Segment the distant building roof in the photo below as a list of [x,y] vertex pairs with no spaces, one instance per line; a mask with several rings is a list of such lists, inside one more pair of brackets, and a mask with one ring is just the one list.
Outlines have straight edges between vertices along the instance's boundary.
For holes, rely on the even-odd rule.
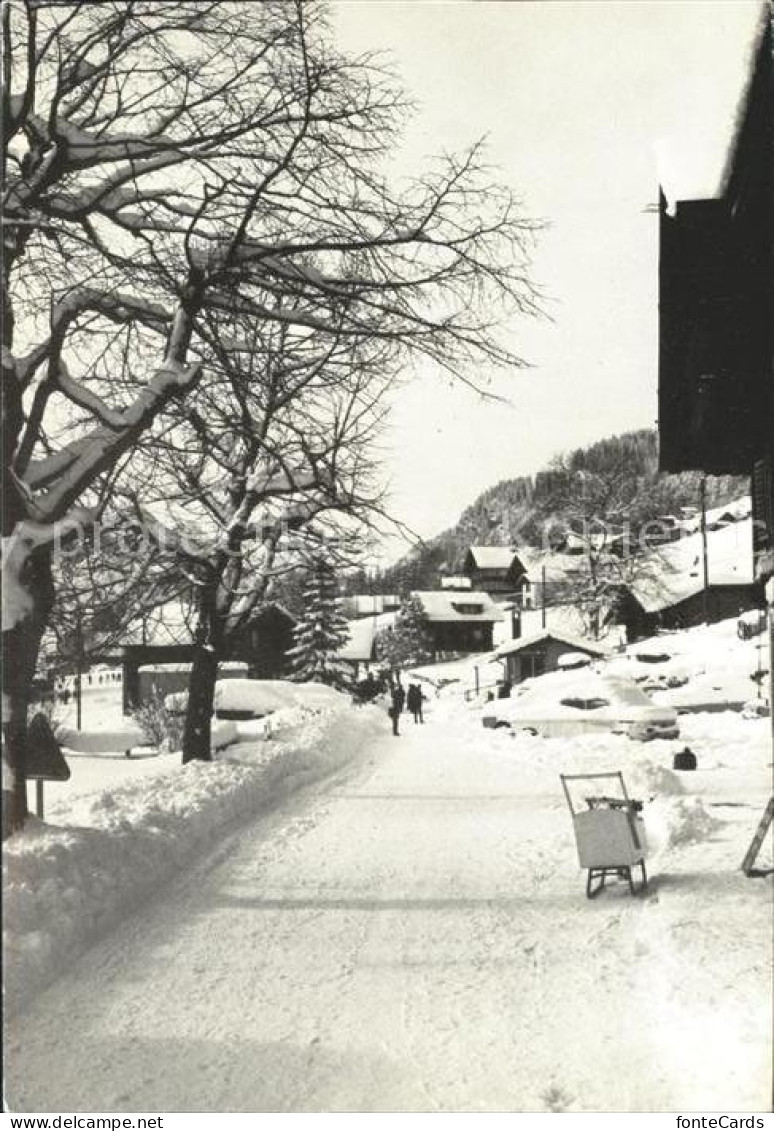
[[498,657],[514,654],[547,640],[551,639],[567,645],[573,650],[595,657],[602,657],[606,655],[605,650],[584,640],[548,629],[518,638],[501,645],[496,651]]
[[342,604],[344,612],[347,617],[370,617],[399,608],[401,601],[400,595],[383,595],[355,594],[342,598]]
[[417,591],[411,594],[420,599],[429,622],[448,622],[495,623],[504,619],[504,614],[487,593],[474,590],[459,592],[439,591]]
[[449,576],[441,578],[441,588],[444,590],[470,590],[472,587],[472,581],[470,577],[466,576]]
[[[704,583],[702,538],[700,534],[693,534],[665,546],[651,556],[652,573],[629,582],[628,588],[645,611],[651,613],[670,607],[702,591]],[[752,520],[747,518],[709,531],[707,535],[707,564],[709,586],[748,585],[755,583],[752,550]]]
[[503,547],[471,546],[468,551],[476,569],[508,570],[518,555],[514,549]]

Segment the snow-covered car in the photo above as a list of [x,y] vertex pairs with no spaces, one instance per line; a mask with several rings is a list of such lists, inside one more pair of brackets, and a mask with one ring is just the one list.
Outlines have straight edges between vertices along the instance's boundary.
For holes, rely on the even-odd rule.
[[641,741],[659,738],[675,738],[680,734],[676,711],[670,707],[657,706],[633,681],[585,669],[581,671],[558,672],[536,678],[516,686],[510,699],[492,701],[482,709],[482,722],[485,727],[502,727],[548,737],[604,732],[620,734]]

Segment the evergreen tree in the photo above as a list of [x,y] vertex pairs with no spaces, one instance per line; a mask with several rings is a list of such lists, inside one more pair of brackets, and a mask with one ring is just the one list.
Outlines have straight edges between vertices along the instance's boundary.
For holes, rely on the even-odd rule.
[[376,648],[377,658],[386,662],[393,668],[397,669],[429,661],[433,655],[432,637],[430,632],[428,619],[420,598],[412,595],[404,599],[397,614],[394,626],[378,633],[376,639]]
[[340,686],[346,680],[340,663],[335,659],[335,653],[349,639],[349,629],[342,611],[334,569],[329,562],[319,559],[314,564],[303,591],[304,610],[294,629],[294,646],[287,652],[292,678],[299,681],[311,681]]

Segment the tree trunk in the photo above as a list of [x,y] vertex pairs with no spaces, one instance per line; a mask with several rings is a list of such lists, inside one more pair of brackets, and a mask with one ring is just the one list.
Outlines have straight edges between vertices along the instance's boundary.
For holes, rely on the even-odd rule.
[[211,721],[214,703],[214,696],[218,665],[218,656],[216,651],[209,643],[197,643],[195,647],[192,668],[189,681],[188,698],[183,744],[183,753],[182,760],[184,764],[195,760],[212,761],[211,740]]
[[42,638],[53,603],[54,594],[50,550],[40,550],[28,557],[14,578],[15,599],[28,598],[27,614],[14,623],[8,618],[10,625],[2,634],[3,760],[3,838],[23,827],[28,815],[26,782],[27,760],[27,718],[35,672]]
[[193,760],[212,761],[211,722],[214,705],[214,697],[218,666],[224,635],[217,608],[217,599],[219,572],[214,568],[200,591],[197,624],[194,635],[194,654],[188,689],[188,698],[183,743],[183,765]]

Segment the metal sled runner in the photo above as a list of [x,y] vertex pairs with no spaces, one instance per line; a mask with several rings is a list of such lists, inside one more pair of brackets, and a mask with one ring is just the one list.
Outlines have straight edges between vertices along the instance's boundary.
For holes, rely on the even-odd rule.
[[[639,815],[642,804],[629,798],[621,771],[597,774],[560,775],[572,819],[580,867],[588,871],[586,889],[587,898],[594,898],[603,889],[608,878],[627,879],[632,896],[646,891],[648,881],[645,864],[647,845],[644,823]],[[613,784],[617,796],[601,795],[589,792],[599,788],[604,779]],[[641,882],[637,889],[632,876],[632,867],[641,869]],[[573,792],[584,797],[587,808],[583,810],[573,798]]]

